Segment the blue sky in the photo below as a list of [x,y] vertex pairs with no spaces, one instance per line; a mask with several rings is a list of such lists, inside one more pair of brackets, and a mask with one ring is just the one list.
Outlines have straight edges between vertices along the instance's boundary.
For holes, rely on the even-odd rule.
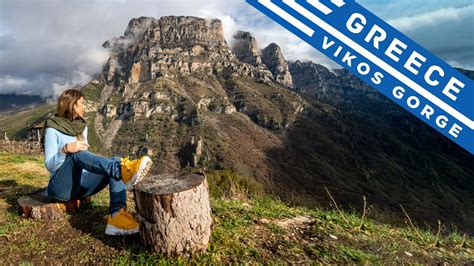
[[416,16],[426,13],[432,12],[440,9],[447,8],[451,7],[458,8],[474,4],[473,0],[456,0],[452,1],[448,0],[431,0],[427,1],[409,0],[400,0],[396,1],[392,0],[359,0],[361,1],[356,1],[374,13],[381,17],[385,19],[392,19],[401,17],[405,17]]
[[[243,0],[155,0],[151,1],[135,0],[0,0],[0,94],[13,93],[33,94],[51,97],[74,85],[81,85],[90,81],[95,74],[100,72],[102,66],[109,56],[107,51],[101,48],[103,42],[113,37],[122,35],[130,19],[134,17],[145,16],[160,17],[166,15],[190,15],[222,19],[227,40],[231,45],[233,32],[237,30],[245,30],[253,33],[261,49],[273,41],[280,45],[286,58],[290,60],[310,60],[334,68],[338,66],[277,24],[261,14]],[[380,17],[453,66],[474,69],[474,0],[469,0],[360,0],[358,2]]]

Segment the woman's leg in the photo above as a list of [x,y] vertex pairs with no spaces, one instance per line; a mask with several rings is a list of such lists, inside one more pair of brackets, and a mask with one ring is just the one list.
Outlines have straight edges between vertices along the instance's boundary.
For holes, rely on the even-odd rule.
[[48,196],[57,200],[64,201],[68,201],[77,198],[78,192],[79,191],[82,172],[82,168],[81,168],[76,164],[74,162],[70,156],[66,156],[65,160],[61,166],[52,176],[49,182],[47,190],[48,192]]
[[98,156],[88,151],[83,151],[68,155],[62,165],[50,180],[48,187],[48,195],[62,201],[68,201],[72,199],[79,198],[83,168],[84,169],[89,172],[104,176],[109,176],[118,181],[121,181],[121,172],[120,159],[118,158],[110,159]]
[[[82,198],[94,195],[98,193],[108,185],[109,185],[110,202],[109,205],[109,213],[112,214],[117,212],[122,208],[126,207],[126,187],[122,180],[117,180],[109,176],[103,176],[85,171],[84,171],[82,175],[81,182],[81,188],[79,192],[79,197]],[[114,158],[112,159],[120,161],[120,158]]]
[[71,157],[72,161],[76,164],[81,168],[86,170],[89,172],[101,175],[105,175],[113,177],[117,180],[121,180],[121,167],[120,158],[117,157],[113,158],[108,158],[96,155],[86,150],[87,151],[82,151],[68,155],[67,157]]

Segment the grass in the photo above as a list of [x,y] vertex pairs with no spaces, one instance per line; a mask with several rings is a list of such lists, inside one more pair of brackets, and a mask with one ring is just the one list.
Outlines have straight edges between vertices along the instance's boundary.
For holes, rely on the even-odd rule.
[[96,100],[100,99],[101,93],[103,88],[105,84],[99,83],[101,84],[94,85],[96,84],[89,83],[82,88],[82,91],[86,100]]
[[[108,203],[108,193],[107,188],[94,196],[91,203],[81,207],[77,213],[67,214],[65,220],[52,222],[24,219],[20,217],[16,200],[21,196],[47,184],[49,175],[44,168],[42,156],[11,155],[0,151],[0,260],[1,264],[72,263],[159,264],[173,264],[268,263],[332,263],[383,264],[387,263],[432,264],[442,263],[465,264],[474,261],[473,239],[468,237],[463,241],[463,236],[457,232],[441,236],[438,247],[434,245],[437,236],[432,232],[419,229],[421,237],[410,227],[401,228],[377,223],[369,218],[364,221],[364,229],[358,229],[362,219],[357,214],[290,206],[278,199],[262,194],[258,185],[230,171],[216,171],[208,173],[211,195],[211,202],[214,225],[208,249],[202,254],[192,257],[169,258],[145,250],[139,236],[117,237],[104,236],[105,222],[103,218],[107,213]],[[129,193],[128,198],[129,208],[133,210],[133,196]]]
[[91,114],[87,117],[88,125],[88,139],[89,143],[91,146],[90,150],[94,152],[98,152],[100,151],[100,147],[102,147],[100,138],[95,130],[95,125],[94,127],[96,116],[96,114]]
[[6,131],[9,138],[12,139],[26,139],[27,131],[25,125],[29,125],[38,121],[44,118],[49,114],[54,113],[56,106],[55,104],[46,104],[34,108],[34,109],[19,112],[19,113],[12,116],[4,119],[0,121],[0,127],[2,131]]

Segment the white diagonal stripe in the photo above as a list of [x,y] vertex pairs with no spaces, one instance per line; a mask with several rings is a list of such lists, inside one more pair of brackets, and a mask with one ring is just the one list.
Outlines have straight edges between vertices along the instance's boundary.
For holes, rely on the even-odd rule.
[[331,0],[332,3],[339,7],[341,7],[345,5],[345,2],[342,0]]
[[332,10],[317,0],[307,0],[307,4],[308,3],[322,12],[326,15],[330,14],[332,11]]
[[270,10],[300,30],[310,37],[314,35],[314,30],[313,30],[283,10],[279,7],[274,4],[269,0],[258,0],[258,1]]
[[297,3],[293,0],[283,0],[283,2],[292,8],[335,37],[359,53],[363,56],[406,85],[446,112],[460,121],[471,129],[474,129],[474,121],[473,121],[449,105],[444,102],[424,88],[382,60],[348,37],[343,34],[309,11]]

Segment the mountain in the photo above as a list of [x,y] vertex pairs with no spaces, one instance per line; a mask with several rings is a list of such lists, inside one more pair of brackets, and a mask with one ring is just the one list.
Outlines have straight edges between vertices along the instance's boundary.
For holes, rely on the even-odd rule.
[[399,204],[420,224],[437,225],[438,218],[451,231],[454,227],[474,234],[474,157],[344,70],[331,70],[311,62],[287,62],[276,43],[260,50],[256,39],[248,32],[236,32],[232,48],[225,40],[220,20],[169,16],[158,19],[146,17],[132,19],[123,35],[104,42],[103,47],[110,50],[111,56],[100,75],[84,87],[90,131],[89,138],[94,150],[103,154],[135,157],[147,151],[154,160],[154,173],[185,171],[195,168],[235,171],[239,175],[256,180],[269,192],[293,204],[324,207],[331,202],[326,193],[326,187],[342,207],[350,210],[361,211],[363,204],[363,194],[373,207],[370,216],[382,222],[404,223],[405,218]]
[[[378,195],[385,204],[395,206],[400,203],[411,208],[413,213],[424,221],[433,220],[435,216],[442,217],[447,221],[464,221],[460,223],[472,228],[471,210],[473,205],[467,201],[460,205],[455,202],[463,202],[462,197],[473,197],[474,166],[474,157],[464,150],[444,137],[412,115],[343,69],[330,70],[312,62],[303,62],[297,61],[289,64],[295,87],[297,91],[310,97],[337,107],[339,115],[333,127],[338,129],[340,136],[339,143],[345,151],[353,151],[350,155],[344,156],[344,161],[349,157],[349,170],[357,169],[360,184],[355,187],[364,187],[369,193]],[[469,77],[473,78],[474,71],[460,70]],[[469,207],[461,207],[466,203]],[[352,177],[349,182],[355,182]],[[339,162],[338,166],[344,165]]]
[[44,104],[45,100],[39,96],[33,95],[23,95],[7,94],[4,94],[0,95],[0,112],[10,111],[18,110],[26,107],[31,106],[42,104]]
[[272,43],[262,50],[262,61],[268,68],[271,71],[276,82],[287,87],[293,87],[293,82],[291,73],[290,73],[288,64],[283,55],[279,46],[274,43]]

